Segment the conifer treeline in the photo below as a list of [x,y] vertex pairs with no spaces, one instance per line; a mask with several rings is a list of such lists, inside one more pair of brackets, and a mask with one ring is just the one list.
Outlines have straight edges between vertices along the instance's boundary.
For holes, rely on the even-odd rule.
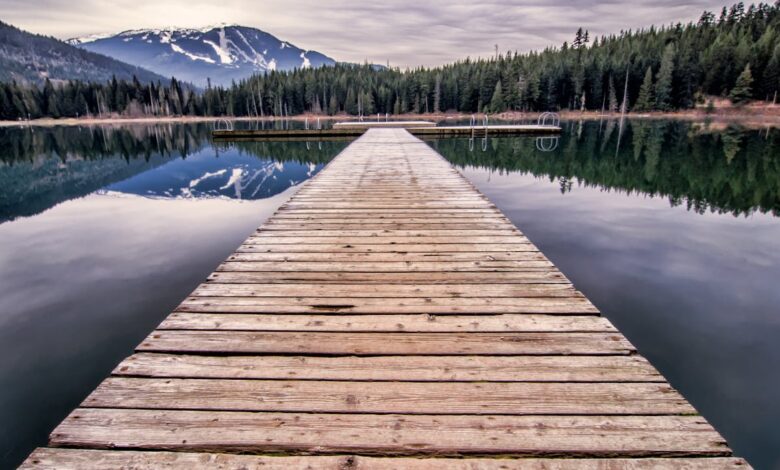
[[47,83],[38,90],[13,84],[0,85],[0,118],[11,119],[46,116],[103,115],[113,113],[137,115],[276,116],[310,113],[337,114],[411,113],[448,111],[497,113],[509,110],[532,111],[568,109],[608,110],[617,111],[625,101],[626,108],[637,111],[685,109],[703,101],[707,95],[728,96],[738,103],[751,99],[775,100],[780,86],[780,2],[746,6],[741,2],[716,14],[705,12],[697,22],[631,31],[591,39],[588,31],[578,30],[572,43],[527,54],[509,53],[491,59],[465,60],[441,67],[404,71],[349,64],[258,75],[227,88],[211,87],[200,93],[185,89],[174,80],[166,86],[114,80],[105,85],[70,82],[58,87]]

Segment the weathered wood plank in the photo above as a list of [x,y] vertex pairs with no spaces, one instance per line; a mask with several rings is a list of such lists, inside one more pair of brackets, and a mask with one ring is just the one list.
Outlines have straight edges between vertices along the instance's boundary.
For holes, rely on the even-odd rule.
[[266,313],[305,314],[320,313],[383,314],[429,314],[440,315],[463,314],[496,314],[509,313],[522,314],[526,313],[572,315],[599,315],[598,310],[584,297],[557,298],[553,297],[519,298],[474,298],[470,297],[456,298],[356,298],[306,297],[276,298],[272,297],[188,297],[175,310],[183,312],[223,313]]
[[411,231],[433,230],[440,231],[446,230],[453,231],[473,230],[482,231],[498,231],[510,229],[508,224],[497,222],[467,223],[454,222],[444,222],[408,223],[398,222],[366,223],[360,224],[352,223],[321,223],[305,222],[303,223],[281,224],[280,223],[267,225],[262,229],[265,231],[307,231],[313,232],[326,231],[343,231],[366,230],[380,231],[389,230],[397,231],[402,230]]
[[350,210],[344,209],[332,209],[304,210],[298,209],[294,211],[282,210],[275,213],[272,219],[279,220],[298,220],[337,219],[346,221],[366,218],[373,219],[412,218],[423,218],[453,220],[457,219],[488,218],[496,221],[505,217],[496,209],[460,209],[456,211],[412,209],[405,210],[401,209],[392,210],[384,209],[354,209]]
[[130,408],[167,410],[258,411],[334,413],[439,414],[562,415],[656,415],[695,414],[696,410],[666,383],[624,383],[448,382],[361,382],[355,381],[179,379],[112,377],[105,380],[80,406],[90,408]]
[[382,262],[443,262],[476,261],[486,262],[501,261],[548,261],[544,255],[537,251],[507,252],[454,252],[426,253],[404,252],[399,250],[391,253],[373,253],[369,252],[357,253],[277,253],[255,252],[239,252],[228,257],[228,261],[278,261],[301,262],[369,262],[375,263]]
[[432,240],[438,237],[446,238],[459,237],[482,237],[490,240],[494,239],[499,241],[508,239],[513,240],[516,229],[467,230],[393,230],[389,229],[369,230],[291,230],[268,230],[261,228],[250,237],[254,240],[268,238],[276,239],[291,238],[313,238],[354,237],[381,238],[385,237],[400,238],[414,238],[418,241],[423,241],[427,238]]
[[319,470],[503,470],[712,470],[745,469],[747,465],[743,459],[725,457],[693,458],[589,459],[544,459],[534,458],[512,459],[497,459],[475,458],[468,459],[446,458],[389,458],[346,455],[322,456],[258,456],[209,453],[88,450],[38,448],[20,468],[26,470],[81,470],[87,468],[98,470],[162,468],[188,470],[199,467],[232,470],[261,468],[265,470],[283,470],[296,469]]
[[522,240],[513,235],[499,236],[476,236],[455,235],[449,232],[449,235],[433,236],[325,236],[318,235],[290,236],[275,237],[271,235],[259,237],[257,233],[249,238],[243,243],[253,245],[325,244],[340,244],[344,245],[375,244],[397,245],[420,244],[461,244],[465,242],[469,244],[517,244]]
[[194,290],[191,296],[220,297],[309,297],[332,298],[438,298],[532,298],[540,297],[577,298],[584,297],[569,284],[555,284],[543,283],[477,285],[470,284],[430,285],[397,284],[372,286],[345,284],[240,284],[209,282],[202,284]]
[[425,284],[462,284],[525,283],[571,283],[558,271],[527,271],[487,273],[461,272],[369,273],[329,272],[277,272],[273,271],[259,272],[240,272],[216,272],[211,274],[207,280],[223,283],[263,283],[261,284],[308,282],[327,284],[333,283],[370,284],[389,284],[402,283]]
[[511,243],[497,244],[471,244],[465,243],[431,244],[426,243],[398,245],[385,243],[379,244],[375,239],[372,243],[353,244],[345,243],[326,243],[274,244],[246,242],[237,249],[238,253],[260,252],[273,253],[369,253],[373,252],[380,253],[453,253],[464,252],[475,253],[486,252],[490,253],[527,252],[538,252],[537,248],[528,241],[519,240]]
[[419,333],[281,332],[211,331],[156,330],[137,347],[138,351],[152,352],[213,353],[236,354],[240,353],[273,354],[352,355],[552,355],[568,354],[601,355],[631,354],[636,350],[621,334],[592,332],[584,333],[549,333],[527,332],[505,333]]
[[453,225],[464,224],[494,224],[498,225],[511,224],[509,220],[504,217],[444,217],[440,216],[420,217],[365,217],[357,218],[301,216],[297,217],[279,217],[282,215],[292,214],[289,212],[283,212],[266,221],[264,227],[269,228],[278,226],[297,225],[305,225],[334,224],[362,226],[376,224],[442,224]]
[[296,261],[248,261],[240,262],[226,261],[218,267],[217,271],[317,271],[340,272],[445,272],[504,271],[519,271],[523,270],[538,271],[542,270],[547,271],[556,269],[550,261],[541,260],[498,261],[446,261],[408,262],[404,261],[390,262],[337,262],[331,263]]
[[257,331],[319,331],[384,332],[515,332],[520,331],[531,332],[615,332],[615,328],[606,318],[595,316],[577,316],[521,314],[481,315],[351,315],[347,314],[325,315],[285,315],[263,314],[224,314],[173,312],[158,326],[157,330],[234,330]]
[[182,411],[78,408],[52,432],[51,445],[120,449],[149,449],[247,452],[286,451],[326,454],[358,451],[362,454],[423,455],[517,455],[534,456],[549,455],[626,457],[631,456],[721,456],[731,454],[722,438],[699,416],[475,416],[397,415]]
[[425,381],[556,382],[664,382],[663,378],[643,357],[622,355],[610,356],[356,356],[325,357],[321,356],[217,356],[153,353],[136,353],[118,365],[112,373],[117,376],[133,376],[183,378],[270,379],[381,381]]

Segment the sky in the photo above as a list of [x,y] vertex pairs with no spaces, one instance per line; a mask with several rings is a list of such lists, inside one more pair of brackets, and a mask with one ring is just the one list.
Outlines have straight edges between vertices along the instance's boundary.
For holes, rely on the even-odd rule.
[[650,26],[697,20],[704,9],[718,12],[725,3],[706,0],[609,0],[605,1],[541,0],[364,0],[224,0],[208,2],[200,0],[0,0],[0,19],[26,30],[65,39],[93,34],[117,32],[130,29],[177,27],[201,28],[208,25],[222,23],[256,27],[303,48],[316,50],[341,61],[386,63],[403,68],[421,65],[434,66],[469,57],[494,55],[496,43],[502,52],[518,50],[522,52],[570,41],[579,26],[597,35]]

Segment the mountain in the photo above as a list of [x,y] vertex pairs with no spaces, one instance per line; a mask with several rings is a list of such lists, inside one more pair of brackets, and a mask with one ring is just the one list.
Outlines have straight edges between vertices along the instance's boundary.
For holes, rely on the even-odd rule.
[[288,70],[336,64],[333,59],[315,51],[304,50],[259,29],[235,25],[221,25],[202,29],[156,29],[132,30],[109,36],[94,36],[68,40],[71,44],[93,52],[107,55],[128,63],[143,67],[166,76],[170,76],[202,86],[206,85],[209,78],[213,84],[227,85],[256,73],[274,70]]
[[14,81],[28,83],[42,83],[47,77],[53,81],[73,79],[102,82],[109,80],[115,75],[119,79],[131,80],[134,75],[142,82],[148,82],[160,80],[164,82],[170,79],[135,66],[124,63],[112,58],[72,46],[54,38],[33,34],[4,23],[0,21],[0,82]]

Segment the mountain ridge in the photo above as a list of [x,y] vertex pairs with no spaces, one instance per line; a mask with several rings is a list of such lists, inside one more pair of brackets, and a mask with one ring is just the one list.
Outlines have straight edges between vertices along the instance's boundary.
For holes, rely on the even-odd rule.
[[15,81],[25,83],[43,83],[47,78],[54,81],[79,80],[95,82],[104,82],[115,76],[119,79],[130,80],[135,76],[143,83],[168,80],[170,79],[139,67],[122,62],[110,57],[75,47],[55,38],[32,33],[0,21],[0,81]]
[[181,28],[177,27],[133,29],[113,34],[103,34],[74,38],[66,41],[73,46],[110,56],[116,59],[202,86],[212,83],[219,85],[227,85],[255,74],[277,70],[292,70],[298,68],[317,67],[336,64],[335,60],[317,51],[300,48],[291,43],[259,29],[235,24],[220,24],[201,28]]

